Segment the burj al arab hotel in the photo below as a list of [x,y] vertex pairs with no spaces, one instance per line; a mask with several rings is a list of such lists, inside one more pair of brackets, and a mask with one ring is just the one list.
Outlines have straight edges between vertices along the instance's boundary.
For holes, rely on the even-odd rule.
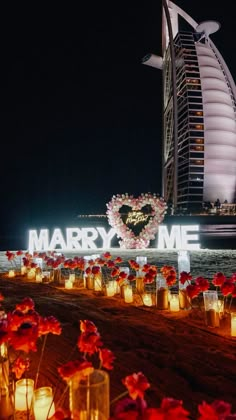
[[184,209],[191,212],[202,207],[204,202],[214,202],[218,199],[222,202],[235,203],[236,195],[236,89],[234,81],[226,64],[221,54],[211,39],[216,31],[220,29],[220,24],[215,21],[206,21],[198,23],[184,11],[171,1],[163,0],[162,37],[162,57],[151,54],[144,57],[143,63],[162,70],[163,75],[163,195],[166,201],[172,202],[175,210]]

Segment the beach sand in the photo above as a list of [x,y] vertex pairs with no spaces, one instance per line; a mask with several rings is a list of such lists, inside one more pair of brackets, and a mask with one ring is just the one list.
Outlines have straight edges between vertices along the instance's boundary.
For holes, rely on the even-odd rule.
[[[220,328],[211,329],[205,325],[204,312],[201,307],[201,301],[195,302],[194,309],[173,313],[168,310],[158,310],[154,307],[140,307],[138,301],[133,304],[127,304],[118,296],[109,298],[97,292],[80,289],[67,290],[52,283],[46,284],[31,282],[21,276],[9,279],[6,274],[1,274],[0,281],[0,291],[5,298],[2,304],[6,311],[13,310],[16,304],[28,295],[35,301],[35,309],[43,316],[53,315],[62,323],[62,334],[58,336],[49,334],[42,362],[39,378],[39,385],[50,384],[57,388],[56,401],[62,395],[65,385],[62,380],[58,380],[57,367],[68,360],[77,358],[78,352],[76,345],[79,334],[79,321],[86,319],[93,321],[96,325],[100,333],[105,347],[113,351],[115,355],[114,369],[110,373],[111,400],[125,390],[121,379],[135,372],[142,372],[150,382],[150,389],[145,393],[149,406],[158,407],[163,397],[170,397],[183,400],[184,405],[191,413],[193,418],[197,418],[197,406],[204,400],[209,403],[216,399],[222,399],[232,404],[234,412],[236,411],[235,391],[236,387],[236,338],[230,338],[230,313],[221,322]],[[39,340],[37,353],[30,353],[31,364],[30,373],[35,374],[42,343]],[[65,407],[68,403],[68,393],[63,403]]]

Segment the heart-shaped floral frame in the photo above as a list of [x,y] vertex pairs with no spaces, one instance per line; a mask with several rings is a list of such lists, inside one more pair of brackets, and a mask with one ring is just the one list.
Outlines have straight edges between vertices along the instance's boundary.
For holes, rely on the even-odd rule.
[[[166,212],[167,206],[163,198],[162,198],[150,193],[142,194],[138,197],[130,196],[127,193],[122,195],[118,194],[113,196],[111,201],[107,205],[107,214],[109,223],[116,231],[117,236],[122,240],[118,242],[122,248],[131,249],[135,248],[140,249],[146,248],[150,245],[150,240],[155,239],[155,234],[157,233],[159,225],[163,220]],[[125,205],[131,207],[133,211],[141,210],[144,206],[149,205],[152,209],[151,217],[138,236],[135,236],[134,232],[123,222],[119,210]]]

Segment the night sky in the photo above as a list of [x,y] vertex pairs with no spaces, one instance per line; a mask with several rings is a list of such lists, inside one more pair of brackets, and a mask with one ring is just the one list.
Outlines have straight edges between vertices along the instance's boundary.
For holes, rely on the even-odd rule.
[[[161,2],[156,0],[140,5],[132,2],[57,3],[55,7],[32,2],[30,7],[21,3],[17,6],[8,3],[2,11],[1,62],[1,181],[0,186],[1,208],[0,236],[22,233],[27,229],[63,225],[75,225],[77,214],[105,214],[107,205],[113,194],[126,193],[137,195],[143,192],[161,193],[162,87],[161,72],[141,64],[142,57],[151,52],[161,55]],[[210,0],[179,0],[175,2],[198,21],[213,19],[220,21],[223,27],[212,38],[225,60],[235,81],[236,77],[236,61],[234,55],[234,15]]]

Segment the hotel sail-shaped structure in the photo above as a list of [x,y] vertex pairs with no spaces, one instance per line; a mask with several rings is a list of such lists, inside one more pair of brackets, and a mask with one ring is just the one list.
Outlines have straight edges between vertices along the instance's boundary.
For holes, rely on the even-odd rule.
[[[163,196],[167,202],[172,202],[176,213],[182,209],[190,213],[202,208],[204,201],[213,203],[218,199],[222,202],[234,203],[236,196],[236,87],[226,63],[209,36],[221,27],[217,22],[211,21],[204,22],[199,24],[173,2],[167,0],[163,0],[162,57],[151,54],[143,58],[143,63],[162,70],[163,77]],[[185,30],[181,30],[181,21],[183,25]]]

